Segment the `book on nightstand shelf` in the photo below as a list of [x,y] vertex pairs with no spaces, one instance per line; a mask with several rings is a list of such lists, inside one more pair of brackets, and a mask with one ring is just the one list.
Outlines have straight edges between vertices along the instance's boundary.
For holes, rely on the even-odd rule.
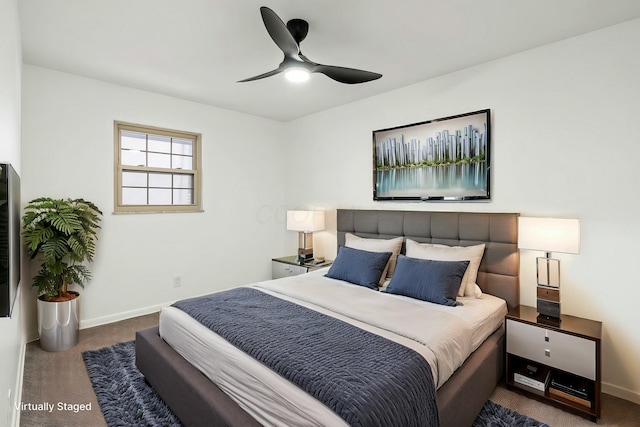
[[517,384],[524,385],[540,392],[545,392],[550,378],[550,369],[544,366],[540,366],[530,363],[524,363],[524,362],[517,365],[514,371],[514,382]]

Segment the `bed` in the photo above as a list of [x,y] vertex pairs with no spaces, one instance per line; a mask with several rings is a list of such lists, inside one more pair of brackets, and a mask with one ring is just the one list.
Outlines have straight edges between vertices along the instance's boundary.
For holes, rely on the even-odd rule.
[[[481,321],[473,327],[467,347],[470,355],[459,362],[452,361],[450,367],[436,361],[433,380],[437,387],[437,409],[440,425],[471,425],[503,373],[503,319],[505,311],[517,305],[519,300],[519,264],[517,248],[517,213],[481,213],[359,210],[337,210],[337,239],[341,249],[347,240],[356,238],[372,241],[402,237],[401,255],[425,243],[450,246],[469,247],[485,245],[475,281],[483,293],[479,299],[464,295],[457,299],[465,308],[492,303],[505,306],[500,309],[488,309],[494,315],[491,322]],[[215,425],[246,426],[266,424],[281,425],[342,425],[343,420],[314,399],[286,388],[287,380],[279,379],[286,384],[284,389],[273,386],[258,373],[235,363],[241,356],[235,353],[222,359],[225,350],[198,362],[188,355],[183,358],[185,344],[180,343],[182,337],[197,343],[203,342],[198,322],[188,316],[181,322],[171,318],[184,315],[179,309],[173,308],[162,314],[160,327],[139,331],[136,337],[136,364],[147,380],[185,425]],[[325,307],[326,295],[312,296],[311,289],[320,281],[331,282],[331,294],[346,291],[345,301],[357,300],[375,307],[394,297],[404,305],[406,298],[345,284],[338,280],[324,277],[326,272],[320,270],[307,275],[255,284],[247,288],[262,294],[276,296],[278,300],[291,301],[342,319],[341,308]],[[216,365],[220,359],[228,372],[244,372],[254,383],[243,391],[233,384],[234,378],[223,378],[217,385],[201,372],[207,370],[202,364]],[[281,418],[292,420],[285,409],[275,418],[265,413],[276,398],[260,389],[266,385],[282,398],[284,406],[289,401],[309,417],[283,423]],[[354,322],[361,328],[372,328],[376,334],[388,329],[389,319],[358,319]],[[412,307],[424,303],[412,301],[398,311],[411,311]],[[396,341],[402,341],[408,332],[402,331]],[[231,351],[240,351],[227,343]],[[408,261],[399,256],[398,263]],[[257,403],[249,402],[253,394]],[[412,347],[407,342],[399,342],[404,346]],[[441,307],[443,312],[453,307]],[[271,376],[280,377],[272,371]]]

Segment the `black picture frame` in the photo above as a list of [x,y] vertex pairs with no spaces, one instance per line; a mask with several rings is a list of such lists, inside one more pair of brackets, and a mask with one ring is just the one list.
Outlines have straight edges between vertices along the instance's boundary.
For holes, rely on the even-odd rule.
[[401,126],[373,131],[373,201],[490,201],[491,141],[490,108],[477,111]]

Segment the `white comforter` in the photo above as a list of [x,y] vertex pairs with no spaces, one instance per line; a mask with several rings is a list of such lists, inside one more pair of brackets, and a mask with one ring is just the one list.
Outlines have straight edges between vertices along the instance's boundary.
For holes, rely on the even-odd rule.
[[[500,326],[506,312],[506,302],[486,294],[479,298],[459,298],[464,306],[448,307],[384,293],[324,277],[325,271],[320,270],[308,274],[253,284],[257,289],[343,320],[409,347],[421,354],[431,366],[436,389],[443,384],[481,342]],[[263,425],[285,426],[298,425],[346,425],[341,419],[325,406],[272,371],[245,354],[177,308],[165,308],[160,316],[160,335],[181,355],[205,374]]]

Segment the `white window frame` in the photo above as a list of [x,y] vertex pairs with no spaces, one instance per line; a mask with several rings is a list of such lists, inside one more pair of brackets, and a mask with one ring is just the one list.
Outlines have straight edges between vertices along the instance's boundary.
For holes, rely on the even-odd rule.
[[[202,212],[201,193],[201,134],[130,123],[114,121],[114,132],[115,162],[114,213],[152,213],[175,212]],[[144,166],[137,166],[123,165],[121,157],[121,131],[128,131],[165,137],[184,139],[193,141],[192,150],[193,169],[187,170],[183,169],[163,168]],[[122,203],[122,176],[125,171],[143,172],[176,173],[193,176],[193,204],[149,205],[134,205]]]

